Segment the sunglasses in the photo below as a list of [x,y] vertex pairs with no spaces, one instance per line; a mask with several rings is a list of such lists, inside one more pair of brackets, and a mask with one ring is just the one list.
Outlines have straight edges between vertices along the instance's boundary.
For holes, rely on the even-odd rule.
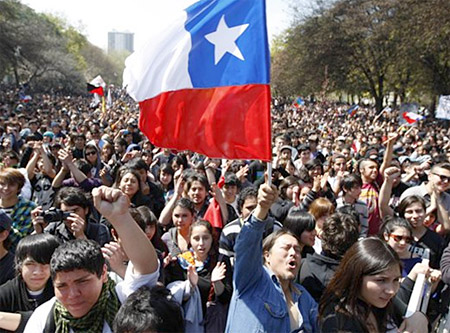
[[409,244],[412,243],[413,239],[412,237],[408,236],[404,236],[392,234],[390,234],[389,237],[393,239],[395,242],[399,242],[403,240],[404,242]]
[[95,155],[98,154],[94,151],[90,151],[92,152],[86,152],[85,155],[87,156],[91,155]]
[[450,177],[443,175],[442,175],[436,173],[432,173],[435,175],[439,177],[442,182],[450,182]]

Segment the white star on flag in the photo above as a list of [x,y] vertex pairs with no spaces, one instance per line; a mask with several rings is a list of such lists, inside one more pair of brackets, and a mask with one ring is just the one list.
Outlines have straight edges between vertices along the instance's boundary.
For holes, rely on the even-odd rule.
[[235,42],[242,34],[247,28],[250,24],[245,24],[237,26],[232,27],[228,27],[225,21],[224,14],[220,20],[218,25],[216,31],[205,35],[205,38],[215,46],[215,66],[220,61],[227,52],[233,55],[241,60],[245,60],[240,50]]

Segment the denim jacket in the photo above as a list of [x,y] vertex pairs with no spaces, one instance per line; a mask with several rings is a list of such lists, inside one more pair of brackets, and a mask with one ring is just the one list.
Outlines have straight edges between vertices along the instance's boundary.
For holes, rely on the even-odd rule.
[[[285,297],[278,279],[270,270],[263,266],[262,240],[265,222],[257,219],[252,215],[244,225],[239,235],[235,246],[236,254],[236,261],[234,269],[233,283],[234,289],[229,309],[226,332],[290,332],[290,319]],[[300,284],[294,284],[296,288],[292,292],[292,299],[298,307],[303,319],[303,324],[296,332],[317,332],[317,304],[307,291]]]

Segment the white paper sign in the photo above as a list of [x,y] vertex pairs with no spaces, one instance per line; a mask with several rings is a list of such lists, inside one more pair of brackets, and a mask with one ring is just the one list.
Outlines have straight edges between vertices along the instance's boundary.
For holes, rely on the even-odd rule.
[[439,101],[439,103],[436,112],[436,118],[443,119],[450,119],[450,95],[446,95],[448,96],[440,96]]

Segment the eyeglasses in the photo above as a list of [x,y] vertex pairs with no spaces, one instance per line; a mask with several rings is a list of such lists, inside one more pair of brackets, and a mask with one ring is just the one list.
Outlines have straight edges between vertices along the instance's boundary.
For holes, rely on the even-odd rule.
[[86,152],[85,155],[87,156],[92,155],[96,155],[96,152],[94,151],[90,151],[92,152]]
[[403,240],[404,242],[409,244],[412,243],[413,239],[413,238],[408,236],[404,236],[392,234],[390,234],[389,237],[393,239],[396,242],[401,242]]
[[450,177],[443,175],[442,175],[435,173],[431,173],[439,177],[442,182],[450,182]]

